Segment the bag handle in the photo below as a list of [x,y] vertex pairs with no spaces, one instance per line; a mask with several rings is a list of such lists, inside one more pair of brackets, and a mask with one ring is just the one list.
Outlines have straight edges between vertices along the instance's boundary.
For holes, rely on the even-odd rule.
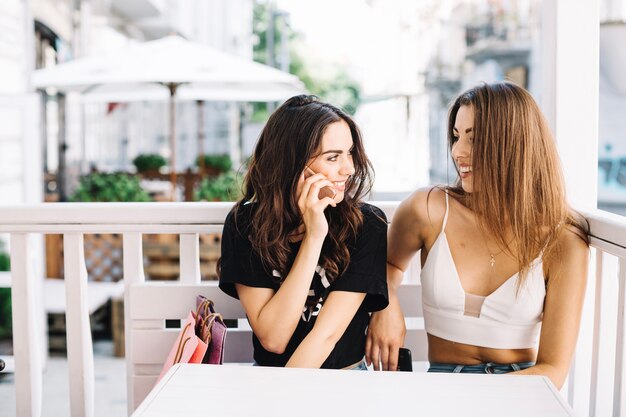
[[[182,358],[182,354],[184,350],[184,348],[187,343],[191,338],[192,337],[188,337],[183,341],[181,335],[181,339],[179,341],[176,354],[173,360],[172,366],[173,365],[179,363]],[[182,335],[184,335],[189,327],[191,323],[187,323],[183,330]]]
[[[223,323],[223,318],[221,314],[217,313],[212,313],[205,317],[200,324],[201,331],[205,329],[205,325],[207,334],[203,341],[209,345],[211,341],[211,334],[212,328],[216,320]],[[202,332],[201,335],[202,337]]]
[[[195,317],[198,318],[196,317],[208,316],[210,312],[211,314],[215,313],[214,309],[214,305],[213,301],[207,298],[204,298],[202,302],[197,306]],[[202,309],[202,314],[201,312]]]

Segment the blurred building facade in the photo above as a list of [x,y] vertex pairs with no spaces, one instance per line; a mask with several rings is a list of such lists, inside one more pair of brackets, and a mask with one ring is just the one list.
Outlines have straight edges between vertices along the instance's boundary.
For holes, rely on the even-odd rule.
[[[93,168],[105,171],[121,171],[132,170],[132,159],[140,154],[157,153],[169,159],[170,155],[169,143],[168,104],[164,102],[92,103],[83,105],[77,96],[68,109],[73,117],[67,124],[74,127],[68,135],[69,147],[67,154],[68,189],[73,189],[72,181]],[[108,32],[107,37],[117,37],[120,32],[126,35],[124,43],[156,39],[171,34],[178,34],[189,40],[212,46],[225,52],[245,58],[252,59],[252,20],[253,0],[186,0],[182,1],[170,0],[130,2],[120,0],[106,1],[105,10],[100,9],[100,14],[105,16],[101,32]],[[198,131],[204,132],[203,149],[204,153],[229,154],[235,160],[239,160],[240,108],[237,103],[217,102],[179,102],[175,105],[178,117],[177,133],[176,166],[181,170],[194,166],[198,151]],[[103,35],[85,35],[89,38],[104,39]]]
[[29,90],[29,75],[35,64],[34,36],[32,11],[27,2],[18,0],[7,0],[0,3],[0,68],[2,68],[0,80],[0,202],[4,204],[41,201],[42,191],[41,149],[39,137],[38,97]]
[[[505,1],[479,0],[474,1],[458,0],[411,2],[401,2],[389,12],[385,2],[372,0],[367,2],[380,21],[389,20],[395,22],[380,31],[393,33],[394,42],[389,44],[389,50],[397,53],[388,57],[385,82],[373,88],[364,88],[365,99],[356,116],[363,129],[368,151],[377,170],[374,198],[393,199],[403,198],[415,188],[435,183],[452,183],[456,177],[456,172],[449,158],[446,142],[447,111],[451,102],[459,92],[480,82],[491,82],[507,78],[526,87],[537,97],[541,90],[538,84],[540,31],[540,2],[532,0]],[[391,157],[388,149],[403,149]],[[380,71],[380,64],[372,63],[372,68]],[[372,57],[373,61],[386,61],[378,57]]]
[[[403,197],[417,187],[435,183],[450,184],[457,176],[446,145],[447,112],[452,100],[462,91],[479,83],[510,80],[528,89],[541,105],[542,101],[542,57],[544,43],[541,20],[543,3],[537,0],[455,0],[402,3],[393,12],[383,11],[384,3],[373,0],[367,2],[381,21],[392,19],[397,29],[384,28],[383,32],[396,30],[395,43],[388,48],[400,56],[412,55],[413,59],[391,57],[392,64],[382,70],[387,74],[386,83],[370,90],[365,89],[366,100],[357,113],[358,120],[363,128],[367,145],[377,170],[375,195],[394,198]],[[601,5],[599,135],[599,169],[598,202],[600,208],[626,215],[626,120],[623,116],[626,112],[626,50],[622,47],[626,41],[626,0],[604,0]],[[389,157],[389,148],[409,150]],[[372,63],[372,67],[380,71],[379,64]],[[401,34],[407,34],[407,41]]]
[[[95,55],[139,41],[154,39],[174,33],[243,57],[252,57],[252,12],[255,0],[2,0],[0,7],[0,62],[3,66],[0,86],[0,203],[38,202],[43,199],[43,175],[59,173],[59,163],[74,181],[93,164],[103,170],[126,170],[137,153],[168,153],[166,103],[91,104],[83,106],[77,96],[40,95],[29,86],[30,71],[83,56]],[[400,1],[391,9],[385,1],[368,0],[371,21],[378,26],[372,42],[386,42],[385,56],[372,56],[365,69],[359,69],[361,80],[371,80],[374,73],[386,75],[363,84],[364,103],[356,115],[378,174],[374,191],[402,197],[416,187],[432,183],[449,183],[456,175],[445,144],[447,108],[457,93],[479,82],[510,79],[528,88],[540,102],[541,4],[540,0],[452,0]],[[624,78],[626,59],[623,46],[626,36],[626,0],[604,0],[602,4],[600,90],[599,206],[616,210],[626,205],[626,89]],[[235,144],[241,143],[241,107],[233,103],[204,103],[204,149],[211,153],[238,153]],[[197,153],[198,111],[196,102],[178,102],[177,167],[192,166]]]
[[[169,34],[178,34],[188,39],[215,47],[229,53],[248,58],[252,56],[252,0],[4,0],[0,6],[0,23],[2,30],[0,40],[0,60],[3,70],[0,85],[0,203],[42,202],[44,191],[44,173],[57,181],[46,181],[49,193],[55,191],[56,182],[76,178],[88,169],[87,160],[103,169],[118,170],[127,169],[130,161],[138,153],[164,153],[167,132],[166,103],[135,103],[124,105],[102,103],[83,107],[77,95],[60,96],[50,88],[45,93],[33,91],[29,84],[30,74],[35,69],[47,67],[81,57],[96,55],[137,42],[160,38]],[[215,142],[206,144],[217,153],[231,153],[230,143],[236,143],[239,107],[231,103],[211,103],[204,106],[207,136]],[[181,160],[177,166],[191,165],[195,157],[195,142],[185,138],[195,138],[197,129],[196,103],[180,103],[177,110],[183,116],[178,131]],[[67,172],[67,178],[57,178],[58,171]],[[189,151],[193,142],[194,152]]]

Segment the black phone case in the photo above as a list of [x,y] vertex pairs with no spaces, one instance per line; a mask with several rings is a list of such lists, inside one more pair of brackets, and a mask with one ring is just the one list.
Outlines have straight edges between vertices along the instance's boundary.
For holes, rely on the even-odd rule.
[[413,371],[412,366],[412,358],[411,351],[406,348],[399,348],[398,365],[398,371],[406,371],[411,372]]

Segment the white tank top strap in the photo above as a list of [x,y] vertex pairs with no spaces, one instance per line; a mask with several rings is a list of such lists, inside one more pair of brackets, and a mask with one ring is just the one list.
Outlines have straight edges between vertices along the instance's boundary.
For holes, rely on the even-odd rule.
[[444,191],[445,195],[446,208],[443,221],[441,232],[444,232],[445,230],[446,225],[448,217],[449,207],[449,199],[447,191]]

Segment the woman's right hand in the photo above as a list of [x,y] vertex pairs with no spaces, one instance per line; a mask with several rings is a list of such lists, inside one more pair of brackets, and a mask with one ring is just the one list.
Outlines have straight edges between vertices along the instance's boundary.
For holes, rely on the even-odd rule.
[[325,238],[328,232],[328,223],[324,215],[324,210],[330,205],[335,207],[336,203],[332,198],[328,197],[320,199],[319,196],[320,189],[326,186],[334,187],[333,183],[327,179],[324,175],[317,173],[305,179],[303,172],[298,188],[299,191],[298,204],[302,217],[305,228],[305,236],[322,239]]
[[384,309],[372,314],[367,332],[366,345],[366,363],[373,366],[374,370],[397,370],[398,366],[398,360],[399,348],[403,346],[406,333],[406,327],[403,314],[397,296],[390,290],[389,297],[389,305]]

